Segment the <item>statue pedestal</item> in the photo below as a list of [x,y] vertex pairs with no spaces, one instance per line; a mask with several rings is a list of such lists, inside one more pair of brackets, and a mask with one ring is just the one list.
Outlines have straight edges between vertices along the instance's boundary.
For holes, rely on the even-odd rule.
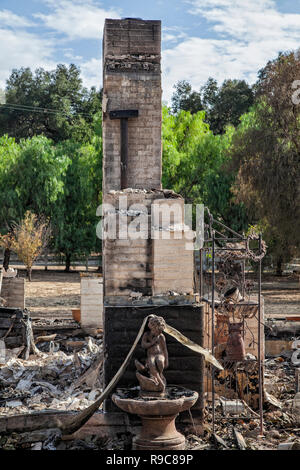
[[185,450],[185,437],[176,430],[175,420],[179,413],[190,409],[196,402],[198,398],[198,393],[184,388],[175,388],[167,387],[166,392],[166,398],[153,398],[151,399],[141,398],[137,389],[119,389],[113,394],[112,399],[115,404],[121,409],[126,412],[138,415],[142,421],[142,428],[138,436],[133,439],[133,450]]
[[185,450],[185,437],[176,430],[175,423],[176,415],[171,416],[140,416],[142,423],[142,428],[140,434],[133,439],[133,450]]

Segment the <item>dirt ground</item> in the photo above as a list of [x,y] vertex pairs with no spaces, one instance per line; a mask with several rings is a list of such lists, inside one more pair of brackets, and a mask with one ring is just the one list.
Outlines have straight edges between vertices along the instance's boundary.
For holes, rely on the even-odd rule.
[[[68,273],[64,272],[64,268],[59,269],[58,267],[53,268],[49,267],[47,271],[39,268],[34,269],[32,275],[32,280],[30,283],[26,278],[25,291],[25,301],[26,307],[30,310],[32,318],[45,318],[68,319],[72,319],[72,313],[71,309],[80,307],[80,271],[84,271],[84,267],[75,269]],[[25,270],[18,268],[18,273],[20,277],[26,277]]]
[[[39,267],[34,269],[31,283],[26,280],[26,306],[31,312],[32,318],[45,318],[72,319],[72,313],[70,309],[80,307],[80,272],[85,272],[84,266],[73,269],[70,273],[65,273],[63,267],[49,267],[47,272]],[[262,281],[262,292],[264,297],[265,307],[265,316],[274,318],[300,315],[300,285],[299,280],[295,277],[287,275],[280,277],[264,275]],[[26,275],[25,270],[19,268],[19,275],[25,277]]]
[[264,276],[262,280],[262,292],[264,297],[265,307],[265,313],[266,317],[286,317],[296,315],[300,315],[300,282],[296,276],[286,275],[281,277],[271,276]]
[[[270,358],[265,361],[265,384],[270,394],[264,405],[264,436],[259,437],[259,419],[242,414],[232,421],[224,420],[220,401],[216,401],[216,434],[224,440],[220,443],[215,441],[212,431],[211,415],[212,411],[209,403],[206,412],[204,434],[199,436],[192,425],[186,433],[187,449],[192,450],[237,449],[237,444],[234,438],[234,428],[245,438],[247,449],[264,450],[277,449],[278,444],[290,440],[300,439],[300,422],[295,417],[293,409],[295,392],[295,371],[288,356],[284,355],[274,358]],[[2,415],[15,414],[30,410],[55,409],[72,409],[77,410],[85,408],[96,398],[96,394],[101,392],[101,385],[79,388],[72,397],[69,387],[73,382],[83,376],[89,366],[93,355],[98,354],[102,346],[102,337],[96,340],[91,338],[73,338],[73,344],[82,344],[80,352],[76,352],[77,366],[75,359],[75,352],[67,349],[65,353],[61,349],[54,354],[46,355],[46,361],[50,361],[57,356],[64,370],[58,371],[59,381],[56,376],[43,376],[49,368],[56,368],[56,364],[48,364],[48,369],[43,365],[39,368],[27,361],[15,360],[15,368],[22,368],[21,383],[35,382],[39,385],[33,389],[30,398],[16,397],[16,383],[20,381],[17,369],[11,379],[9,373],[7,380],[13,382],[7,392],[12,394],[14,400],[22,400],[21,406],[11,408],[13,401],[9,401],[11,397],[3,396],[10,406],[2,407]],[[63,267],[49,267],[47,272],[39,267],[34,269],[31,283],[26,278],[26,306],[30,311],[33,319],[72,320],[72,308],[80,307],[80,272],[85,272],[83,265],[66,274]],[[300,315],[300,295],[299,280],[290,276],[279,277],[263,275],[262,292],[264,296],[266,317],[287,317],[293,315]],[[60,442],[56,449],[129,449],[128,436],[116,436],[115,440],[102,442],[78,441]],[[34,448],[35,444],[22,442],[23,434],[20,435],[20,444],[16,443],[16,433],[0,438],[0,448]],[[57,336],[56,341],[62,349],[65,343]],[[20,277],[26,277],[25,270],[18,268]],[[49,351],[49,343],[45,345],[45,352]],[[99,436],[89,436],[93,439],[99,440]],[[33,378],[29,375],[33,372],[37,375]],[[62,362],[60,355],[67,363]],[[39,442],[42,447],[46,443]],[[38,346],[42,348],[43,343]]]

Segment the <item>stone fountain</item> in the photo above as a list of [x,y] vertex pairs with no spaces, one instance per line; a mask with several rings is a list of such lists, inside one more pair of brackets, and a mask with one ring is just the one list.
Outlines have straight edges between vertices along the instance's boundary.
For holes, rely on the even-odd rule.
[[133,450],[183,450],[185,446],[185,437],[176,430],[175,420],[179,413],[190,409],[196,402],[198,398],[198,393],[184,388],[172,386],[167,387],[165,378],[163,374],[164,369],[168,367],[168,354],[165,337],[163,333],[166,325],[163,318],[153,315],[149,319],[141,344],[142,348],[146,350],[147,354],[145,364],[135,361],[137,371],[136,375],[140,385],[131,389],[118,389],[112,397],[113,402],[124,411],[130,413],[138,415],[142,421],[142,428],[139,435],[133,439]]

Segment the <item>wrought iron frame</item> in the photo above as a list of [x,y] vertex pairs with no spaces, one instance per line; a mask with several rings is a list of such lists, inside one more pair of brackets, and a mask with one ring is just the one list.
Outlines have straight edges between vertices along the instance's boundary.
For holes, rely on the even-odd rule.
[[[209,224],[204,224],[205,230],[204,229],[203,245],[200,251],[200,267],[199,288],[200,298],[204,300],[204,294],[203,289],[204,285],[203,272],[204,252],[211,252],[211,278],[210,282],[211,294],[211,345],[212,355],[215,351],[215,304],[216,272],[215,268],[216,260],[216,255],[222,252],[231,251],[244,253],[249,247],[249,238],[236,232],[221,222],[217,220],[210,214],[209,209],[204,207],[209,219]],[[263,324],[261,302],[261,266],[266,247],[263,241],[261,233],[256,237],[251,238],[258,241],[258,256],[253,256],[252,261],[258,263],[258,271],[257,282],[258,288],[257,297],[257,308],[258,334],[257,355],[259,402],[259,422],[260,434],[262,435],[264,431],[263,422],[263,366],[261,336],[262,331],[261,327]],[[215,433],[215,408],[216,404],[215,391],[215,369],[212,365],[211,371],[212,395],[212,429]],[[245,259],[241,257],[242,265],[241,282],[243,299],[245,295]],[[224,243],[245,243],[245,248],[229,248],[221,245]],[[218,230],[224,230],[230,233],[228,237]]]

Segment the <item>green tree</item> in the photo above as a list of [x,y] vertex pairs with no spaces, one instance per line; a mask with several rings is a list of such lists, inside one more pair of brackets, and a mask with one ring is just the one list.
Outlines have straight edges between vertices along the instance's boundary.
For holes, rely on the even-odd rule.
[[72,261],[75,257],[82,256],[86,257],[94,250],[100,251],[101,247],[101,243],[96,236],[96,226],[98,222],[96,215],[96,210],[101,201],[102,195],[101,191],[102,177],[102,146],[100,113],[94,118],[94,128],[96,132],[90,143],[83,145],[77,142],[71,141],[67,141],[63,142],[58,145],[58,152],[62,155],[66,155],[70,158],[71,162],[64,177],[64,189],[57,201],[54,214],[52,218],[53,244],[53,248],[56,253],[64,258],[66,265],[66,271],[69,272]]
[[[64,155],[58,154],[52,141],[42,136],[34,137],[31,139],[22,139],[18,145],[15,140],[6,135],[0,138],[0,233],[5,233],[10,232],[13,223],[21,221],[26,211],[30,210],[36,214],[51,217],[59,195],[64,191],[63,178],[70,160]],[[6,267],[8,267],[9,259],[9,252],[6,252]]]
[[6,135],[0,138],[0,204],[1,208],[0,215],[0,230],[2,231],[8,229],[10,220],[16,216],[15,207],[17,197],[14,185],[16,182],[14,171],[17,165],[20,153],[20,146],[16,143],[14,138],[10,138]]
[[213,132],[217,134],[224,133],[226,130],[226,126],[230,124],[236,127],[239,124],[241,116],[248,111],[254,100],[254,95],[252,89],[244,80],[229,79],[224,81],[222,85],[219,88],[215,79],[209,78],[207,82],[201,89],[204,108],[207,113],[207,120]]
[[228,170],[229,158],[228,154],[234,129],[229,127],[224,135],[214,135],[205,121],[205,112],[201,111],[195,114],[188,112],[182,111],[173,116],[165,106],[163,110],[163,187],[170,188],[182,195],[187,203],[202,203],[209,207],[213,215],[236,230],[243,230],[249,225],[243,204],[235,203],[231,188],[235,175]]
[[0,196],[0,201],[2,209],[2,224],[9,225],[12,220],[21,220],[26,210],[30,210],[35,213],[50,216],[59,194],[63,192],[63,181],[62,177],[65,172],[69,162],[66,156],[58,154],[52,141],[42,136],[33,137],[32,139],[22,139],[19,144],[15,144],[14,140],[5,136],[1,140],[4,144],[4,148],[10,145],[10,152],[13,156],[8,168],[4,169],[4,173],[0,179],[2,183],[2,190]]
[[97,92],[94,87],[89,91],[82,86],[82,81],[80,77],[80,70],[72,63],[70,66],[60,65],[53,71],[46,71],[42,68],[37,69],[34,73],[28,68],[15,69],[7,81],[6,90],[6,104],[0,107],[0,135],[7,134],[18,139],[30,137],[42,134],[56,142],[72,138],[84,142],[89,141],[92,136],[92,128],[93,116],[101,107],[101,92]]
[[236,185],[236,192],[239,200],[245,203],[249,211],[253,212],[256,221],[262,221],[267,228],[267,235],[270,241],[276,260],[278,274],[282,273],[282,263],[300,250],[300,123],[300,109],[294,87],[300,76],[300,62],[297,53],[282,54],[275,60],[268,63],[265,68],[260,71],[259,79],[256,85],[256,102],[251,111],[242,117],[241,123],[233,139],[232,150],[233,165],[238,174]]
[[181,110],[189,111],[193,114],[203,109],[201,98],[201,94],[193,90],[191,84],[185,80],[181,80],[176,83],[174,87],[175,91],[171,98],[172,104],[172,109],[175,114]]

